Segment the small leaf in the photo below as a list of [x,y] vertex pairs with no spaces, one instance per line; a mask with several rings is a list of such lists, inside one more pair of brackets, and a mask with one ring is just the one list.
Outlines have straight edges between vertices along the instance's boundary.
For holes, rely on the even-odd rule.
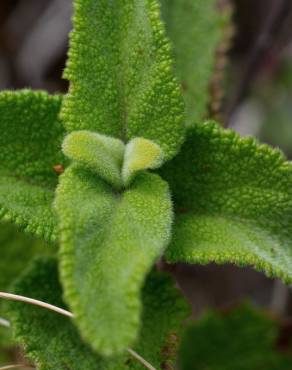
[[278,276],[288,283],[292,282],[291,266],[292,262],[292,164],[286,161],[282,153],[265,145],[259,145],[254,138],[240,138],[238,134],[229,130],[224,130],[214,123],[209,122],[192,128],[179,156],[162,169],[162,175],[170,184],[177,213],[172,242],[167,252],[167,259],[172,262],[203,263],[233,263],[253,266],[258,270],[263,270],[269,276]]
[[18,92],[0,92],[0,126],[1,130],[0,143],[1,148],[0,157],[0,217],[19,225],[31,233],[50,239],[54,238],[55,220],[51,208],[54,192],[58,179],[58,175],[54,169],[55,165],[64,165],[64,159],[60,149],[64,131],[60,122],[57,117],[59,112],[61,101],[61,96],[50,96],[43,92],[34,92],[26,90]]
[[138,331],[141,306],[139,298],[139,294],[145,276],[164,250],[169,240],[172,217],[172,207],[167,184],[156,175],[145,173],[141,173],[137,176],[130,189],[122,193],[115,192],[95,174],[74,165],[62,175],[60,184],[57,190],[56,209],[60,219],[61,267],[61,275],[65,290],[65,298],[76,317],[76,321],[84,337],[96,351],[107,355],[122,351],[135,340]]
[[92,169],[95,172],[103,179],[118,188],[122,187],[121,170],[124,156],[125,146],[121,140],[94,133],[87,131],[75,131],[68,135],[65,139],[62,146],[64,154],[72,160],[81,164],[85,167]]
[[[77,330],[69,319],[39,307],[35,307],[21,303],[11,302],[10,307],[10,313],[15,336],[18,341],[25,346],[25,354],[38,365],[41,370],[91,370],[95,369],[106,370],[123,370],[127,369],[136,370],[142,370],[146,369],[136,360],[132,358],[128,353],[124,353],[121,357],[109,359],[103,359],[94,353],[87,345],[83,343]],[[173,287],[173,281],[167,276],[155,272],[150,274],[143,290],[143,313],[141,335],[135,350],[148,361],[159,368],[161,359],[161,349],[167,341],[168,334],[174,331],[180,333],[182,326],[182,321],[188,315],[189,311],[185,302]],[[38,259],[16,285],[16,293],[21,295],[28,296],[65,308],[62,298],[62,291],[58,279],[57,262],[53,259]]]
[[65,76],[70,82],[70,90],[68,95],[64,100],[62,114],[67,130],[88,130],[119,138],[125,142],[135,137],[142,137],[154,141],[163,149],[166,159],[173,157],[177,152],[184,138],[183,114],[184,108],[182,97],[177,83],[173,75],[169,44],[165,37],[163,25],[160,20],[159,7],[156,0],[116,0],[112,1],[104,0],[77,0],[75,3],[74,30],[71,36],[69,59],[65,72]]
[[149,140],[141,138],[134,138],[126,145],[124,162],[122,171],[123,181],[127,187],[137,172],[142,170],[159,168],[163,162],[163,152],[159,146],[153,142]]
[[[230,20],[230,14],[219,12],[218,7],[218,0],[161,0],[162,6],[162,17],[165,22],[167,33],[173,45],[175,65],[178,78],[182,85],[183,93],[186,106],[186,121],[187,125],[192,125],[208,118],[208,105],[210,101],[210,81],[214,74],[215,70],[215,54],[220,42],[224,39],[225,28]],[[228,44],[227,42],[221,47],[228,51]]]
[[280,328],[277,322],[269,318],[266,314],[246,305],[244,305],[226,314],[222,314],[215,312],[210,312],[204,315],[199,321],[192,324],[187,331],[183,339],[179,359],[181,370],[200,370],[204,369],[213,370],[258,370],[262,369],[269,370],[290,370],[292,366],[292,358],[291,353],[280,352],[277,348],[277,344],[280,334]]

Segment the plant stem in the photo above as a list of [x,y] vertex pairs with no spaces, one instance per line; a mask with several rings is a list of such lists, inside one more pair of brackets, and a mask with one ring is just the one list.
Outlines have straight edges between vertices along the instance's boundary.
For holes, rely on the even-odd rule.
[[[2,292],[0,292],[0,298],[2,298],[17,301],[26,303],[38,306],[44,308],[45,308],[63,315],[72,318],[74,318],[74,316],[71,312],[50,304],[34,299],[18,295]],[[142,357],[140,355],[130,348],[128,348],[127,351],[130,355],[136,359],[146,368],[150,370],[157,370]],[[15,368],[15,366],[11,365],[13,367],[8,367],[0,368],[0,370],[9,369]],[[5,327],[6,326],[10,326],[10,323],[8,321],[4,320],[6,323]],[[18,365],[16,366],[20,367],[24,366]]]

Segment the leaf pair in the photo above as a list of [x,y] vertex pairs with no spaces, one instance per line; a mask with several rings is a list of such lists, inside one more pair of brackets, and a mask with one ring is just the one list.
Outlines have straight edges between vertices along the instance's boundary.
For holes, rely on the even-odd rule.
[[66,156],[80,165],[91,170],[117,190],[122,190],[123,187],[128,187],[138,172],[148,169],[154,169],[160,167],[163,162],[164,157],[163,152],[157,144],[149,140],[141,138],[133,138],[126,146],[121,140],[88,131],[76,131],[66,136],[63,145],[63,152]]

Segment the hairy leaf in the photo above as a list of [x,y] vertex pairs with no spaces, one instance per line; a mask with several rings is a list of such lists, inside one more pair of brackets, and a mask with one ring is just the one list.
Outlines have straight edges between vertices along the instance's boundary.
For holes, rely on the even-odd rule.
[[[174,282],[172,278],[163,273],[152,271],[147,278],[142,293],[143,310],[142,313],[142,324],[137,344],[135,346],[135,350],[150,362],[157,369],[166,367],[175,364],[178,347],[184,328],[183,322],[192,314],[189,306],[178,291],[174,286]],[[128,366],[132,369],[144,370],[145,368],[132,359],[131,361],[128,361]]]
[[214,73],[215,57],[215,51],[224,36],[224,28],[229,19],[229,15],[222,14],[217,8],[218,0],[161,0],[162,6],[162,16],[165,22],[168,35],[173,44],[175,64],[177,75],[181,83],[186,106],[186,122],[188,126],[208,118],[208,105],[210,101],[209,83]]
[[34,92],[25,90],[18,92],[0,92],[0,126],[1,130],[0,143],[1,148],[0,157],[0,217],[14,222],[30,232],[49,239],[53,237],[55,223],[51,208],[53,197],[53,192],[57,182],[57,174],[53,166],[64,164],[64,160],[60,148],[64,131],[60,122],[57,117],[60,108],[61,98],[57,96],[50,96],[43,92]]
[[[83,343],[77,330],[69,319],[41,308],[13,302],[9,306],[16,339],[25,346],[25,354],[38,365],[40,370],[90,370],[94,369],[107,370],[122,370],[126,369],[141,370],[145,368],[127,353],[118,358],[105,360],[93,353],[89,347]],[[172,285],[173,283],[170,278],[161,274],[154,272],[149,277],[143,290],[143,322],[140,338],[135,350],[155,366],[159,367],[161,362],[161,349],[167,342],[168,333],[175,331],[181,331],[181,323],[188,313],[188,308]],[[62,299],[62,291],[58,279],[57,264],[54,259],[42,259],[35,262],[31,268],[16,285],[16,293],[23,295],[30,295],[37,299],[65,308]]]
[[282,153],[265,145],[260,145],[252,138],[240,138],[239,135],[229,130],[224,130],[214,123],[205,123],[190,130],[188,139],[178,157],[163,168],[163,176],[170,184],[176,206],[177,217],[172,242],[167,252],[167,257],[170,262],[183,261],[189,263],[208,263],[213,261],[218,263],[233,262],[240,265],[251,265],[259,270],[263,270],[270,276],[278,276],[288,283],[292,282],[291,264],[292,260],[292,186],[292,164],[286,161]]
[[171,202],[167,184],[157,175],[142,173],[137,176],[130,189],[120,193],[115,192],[95,174],[74,164],[64,174],[57,190],[56,207],[60,219],[61,267],[61,275],[65,290],[65,298],[76,316],[76,321],[87,341],[91,343],[94,349],[104,354],[110,354],[122,351],[136,338],[139,325],[140,308],[139,292],[145,276],[156,259],[161,255],[169,240],[172,217]]
[[268,370],[287,370],[291,369],[292,363],[292,358],[291,353],[281,353],[277,346],[280,332],[279,327],[276,322],[271,320],[267,315],[249,306],[243,306],[227,314],[222,314],[214,312],[207,313],[198,322],[191,324],[183,339],[180,351],[180,370],[200,370],[204,369],[213,370],[259,370],[263,369]]
[[70,91],[63,104],[62,115],[68,131],[84,129],[119,138],[126,142],[135,137],[143,137],[154,141],[161,146],[167,159],[176,154],[183,140],[184,135],[183,120],[184,107],[180,91],[172,71],[172,62],[170,56],[170,47],[164,35],[164,29],[159,17],[159,7],[156,0],[116,0],[112,1],[104,0],[75,0],[74,30],[71,36],[69,59],[65,73],[65,77],[70,81]]
[[125,150],[125,154],[122,172],[123,180],[126,186],[130,184],[137,172],[148,169],[154,169],[158,168],[162,165],[163,161],[163,153],[161,149],[158,145],[151,141],[146,139],[140,138],[134,138],[127,144]]

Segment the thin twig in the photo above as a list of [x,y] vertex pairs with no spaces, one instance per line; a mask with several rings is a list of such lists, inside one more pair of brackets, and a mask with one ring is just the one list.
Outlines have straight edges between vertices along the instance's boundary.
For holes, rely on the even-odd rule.
[[9,365],[1,367],[0,366],[0,370],[17,369],[19,368],[24,369],[36,369],[35,367],[24,364],[12,364],[14,365]]
[[0,292],[0,298],[1,298],[18,301],[30,304],[39,306],[56,312],[63,315],[67,316],[71,318],[74,317],[72,313],[63,309],[47,303],[37,300],[26,297],[8,293]]
[[0,318],[0,326],[3,326],[9,328],[10,326],[10,322],[7,320],[3,318]]
[[[74,315],[70,312],[68,311],[53,305],[34,299],[18,295],[2,292],[0,292],[0,298],[2,298],[17,301],[26,303],[38,306],[44,308],[48,309],[71,318],[74,318]],[[156,370],[153,366],[142,357],[136,352],[130,348],[128,348],[127,351],[130,355],[136,359],[146,368],[150,370]],[[5,368],[0,368],[0,370],[14,368],[12,367],[3,367]]]
[[130,354],[135,358],[143,365],[144,365],[144,367],[150,370],[156,370],[156,368],[155,368],[148,362],[137,353],[133,350],[129,348],[127,350],[129,354]]

